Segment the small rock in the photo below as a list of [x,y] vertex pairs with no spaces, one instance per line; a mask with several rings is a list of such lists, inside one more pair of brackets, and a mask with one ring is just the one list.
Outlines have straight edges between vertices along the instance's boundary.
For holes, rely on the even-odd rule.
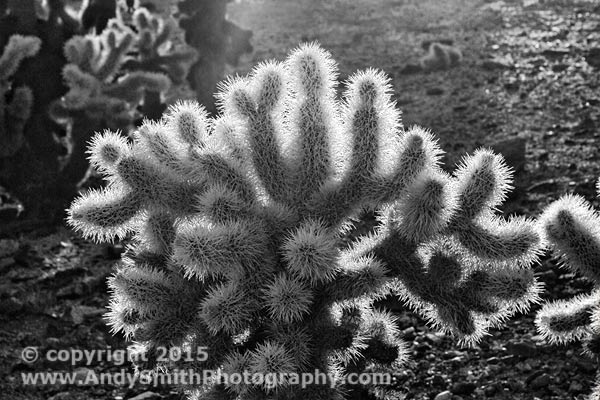
[[416,336],[415,333],[416,332],[414,327],[408,327],[402,331],[403,338],[406,340],[410,341],[414,340],[415,336]]
[[515,92],[520,88],[520,84],[518,80],[515,78],[508,80],[504,85],[505,89],[510,92]]
[[433,348],[427,343],[419,343],[419,344],[415,346],[415,350],[420,353],[430,352],[429,351]]
[[596,47],[594,48],[589,49],[587,54],[585,57],[587,63],[591,66],[596,68],[600,68],[600,47]]
[[552,66],[552,70],[555,72],[562,72],[566,70],[569,66],[569,64],[561,63],[559,63]]
[[162,397],[158,394],[150,391],[146,391],[148,392],[144,392],[136,396],[129,399],[130,400],[152,400],[159,399]]
[[532,367],[529,363],[525,362],[520,362],[516,364],[515,367],[517,370],[527,372],[532,371],[533,368]]
[[443,358],[449,360],[449,359],[460,358],[464,357],[464,353],[459,351],[453,350],[448,350],[450,351],[445,351],[442,355]]
[[433,333],[426,333],[425,336],[426,341],[432,344],[438,344],[442,342],[444,335],[440,333],[435,334]]
[[543,373],[532,380],[530,381],[529,386],[531,388],[535,390],[544,388],[548,386],[551,382],[552,380],[549,374]]
[[452,385],[451,392],[458,395],[469,395],[475,390],[476,386],[474,383],[468,382],[457,382]]
[[497,387],[494,385],[489,385],[484,387],[484,395],[488,397],[491,397],[495,395],[497,391]]
[[572,381],[570,385],[568,391],[572,394],[578,394],[583,392],[584,391],[584,387],[583,386],[580,382],[576,381]]
[[48,398],[48,400],[71,400],[74,396],[74,394],[70,392],[60,392]]
[[542,55],[547,58],[553,60],[560,59],[570,54],[570,51],[567,49],[545,49],[547,50],[542,51]]
[[486,70],[490,71],[497,70],[511,69],[514,64],[512,57],[509,56],[505,57],[495,57],[491,59],[485,60],[482,62],[481,67]]
[[94,370],[85,367],[81,367],[74,370],[74,382],[75,382],[83,384],[89,379],[93,379],[95,374]]
[[435,396],[434,400],[451,400],[452,398],[452,392],[448,391],[443,391]]
[[445,380],[442,376],[438,375],[435,375],[432,379],[432,385],[436,387],[441,387],[445,385]]

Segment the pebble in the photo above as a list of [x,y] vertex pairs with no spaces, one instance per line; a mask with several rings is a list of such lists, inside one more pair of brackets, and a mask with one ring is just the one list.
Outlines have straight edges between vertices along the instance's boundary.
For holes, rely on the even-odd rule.
[[447,350],[449,351],[445,351],[442,355],[443,358],[448,360],[449,359],[461,358],[464,357],[464,353],[459,351],[453,350]]
[[438,375],[435,375],[432,379],[432,385],[437,387],[441,387],[445,385],[445,380],[442,376]]
[[474,383],[468,382],[457,382],[452,385],[451,392],[455,394],[462,395],[466,395],[470,394],[475,390],[476,386]]
[[509,69],[513,67],[513,60],[509,57],[496,57],[491,59],[485,60],[482,62],[481,67],[486,70],[490,71],[494,70]]
[[495,395],[497,391],[497,389],[496,385],[492,384],[493,385],[489,385],[484,388],[484,395],[488,397],[491,397]]
[[443,391],[435,396],[434,400],[451,400],[452,398],[452,392],[448,391]]
[[414,339],[416,335],[415,333],[416,331],[414,327],[408,327],[402,331],[403,338],[406,340],[410,341],[414,340]]
[[576,394],[583,392],[584,388],[582,384],[581,383],[577,381],[573,381],[570,385],[568,391],[569,389],[569,393]]
[[427,341],[433,344],[437,344],[441,343],[444,337],[444,334],[442,333],[434,334],[436,333],[428,333],[424,335],[426,340]]
[[154,392],[148,391],[147,391],[129,399],[130,400],[151,400],[160,399],[161,397],[160,395]]
[[544,373],[535,378],[529,383],[529,387],[535,390],[536,389],[541,389],[546,387],[552,382],[552,378],[548,374]]

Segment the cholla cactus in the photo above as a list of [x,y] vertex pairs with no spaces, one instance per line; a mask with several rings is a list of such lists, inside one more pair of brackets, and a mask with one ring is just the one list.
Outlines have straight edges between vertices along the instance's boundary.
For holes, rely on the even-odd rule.
[[88,35],[74,37],[65,44],[65,54],[69,63],[63,68],[63,78],[69,89],[68,93],[56,104],[52,111],[56,119],[60,120],[74,112],[82,111],[91,119],[104,121],[110,127],[114,129],[127,127],[138,115],[136,108],[142,101],[146,91],[165,92],[170,85],[169,78],[162,74],[139,71],[123,74],[120,68],[126,60],[127,54],[134,45],[134,34],[127,32],[121,32],[116,29],[106,29],[101,36]]
[[420,65],[422,69],[426,71],[441,70],[445,70],[459,65],[462,59],[462,53],[457,47],[438,42],[431,42],[429,45],[427,54],[420,59]]
[[[302,390],[283,378],[267,384],[213,385],[211,381],[193,391],[199,398],[212,399],[342,399],[344,369],[350,365],[372,370],[399,367],[406,359],[405,347],[391,315],[373,307],[374,301],[394,291],[441,329],[454,333],[468,344],[477,341],[489,328],[536,299],[538,286],[528,266],[536,257],[540,241],[532,221],[516,218],[504,220],[494,214],[509,186],[509,173],[500,156],[483,149],[468,158],[454,176],[446,175],[437,164],[441,152],[429,132],[417,127],[404,130],[392,101],[387,77],[372,69],[350,77],[343,103],[335,99],[336,65],[327,52],[315,45],[304,45],[292,53],[285,63],[264,62],[247,78],[233,79],[223,84],[218,97],[222,114],[209,120],[204,110],[194,103],[181,103],[171,108],[160,122],[145,122],[130,143],[113,132],[98,134],[91,144],[91,162],[110,182],[104,190],[88,192],[74,202],[69,211],[69,223],[88,237],[104,242],[135,233],[135,243],[110,281],[112,297],[108,318],[114,330],[134,339],[145,354],[152,354],[158,346],[208,346],[209,360],[191,365],[199,369],[219,368],[224,372],[283,373],[319,370],[337,378],[336,385],[312,385]],[[378,210],[382,222],[375,233],[343,246],[352,218],[365,208]]]
[[12,35],[9,39],[0,58],[0,158],[10,156],[20,149],[25,140],[24,131],[25,124],[30,116],[33,103],[33,94],[30,88],[26,86],[20,86],[13,89],[9,101],[8,96],[11,91],[11,78],[17,70],[24,58],[36,56],[41,46],[41,40],[33,36]]
[[128,27],[116,19],[112,20],[100,36],[90,35],[73,37],[65,45],[64,53],[69,63],[64,67],[63,77],[70,90],[52,110],[57,120],[62,120],[73,112],[82,111],[91,119],[104,121],[106,126],[112,129],[126,129],[134,119],[139,118],[138,107],[147,103],[149,94],[165,94],[172,84],[183,82],[190,66],[197,54],[191,48],[173,48],[171,41],[172,24],[165,23],[159,18],[150,14],[145,8],[140,8],[133,14],[133,28]]
[[[537,315],[536,324],[540,333],[552,343],[562,344],[577,341],[583,341],[588,355],[600,355],[600,220],[600,216],[583,197],[575,195],[567,195],[548,206],[541,217],[539,223],[545,240],[565,267],[581,275],[594,283],[595,289],[590,293],[570,299],[551,302],[544,305]],[[600,385],[593,394],[593,399],[600,399]],[[596,187],[600,194],[600,181]]]
[[[140,7],[133,13],[132,23],[138,37],[136,45],[137,57],[128,61],[124,67],[128,69],[137,69],[149,71],[156,71],[166,73],[175,84],[183,84],[191,66],[197,57],[197,52],[192,48],[186,45],[175,46],[171,40],[174,35],[181,35],[173,19],[163,19],[151,13],[144,7]],[[113,25],[127,31],[124,25],[113,24]]]

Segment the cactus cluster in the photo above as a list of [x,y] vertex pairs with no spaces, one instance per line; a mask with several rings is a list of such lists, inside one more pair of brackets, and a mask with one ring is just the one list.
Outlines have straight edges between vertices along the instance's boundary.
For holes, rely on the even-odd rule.
[[63,69],[63,78],[69,90],[51,110],[55,119],[60,121],[68,118],[74,113],[81,111],[90,119],[103,121],[105,127],[112,129],[124,129],[129,127],[133,121],[141,116],[137,108],[144,105],[150,94],[164,95],[171,86],[172,82],[179,83],[184,80],[188,70],[196,55],[191,48],[172,48],[171,38],[172,26],[143,8],[138,8],[132,18],[133,26],[129,27],[117,19],[109,21],[107,28],[99,35],[74,36],[65,45],[64,52],[68,62]]
[[26,58],[36,56],[42,43],[39,38],[32,36],[15,35],[10,37],[0,57],[0,158],[10,156],[20,149],[25,140],[24,127],[30,116],[33,103],[33,94],[31,89],[24,85],[12,88],[11,78],[17,70],[22,61]]
[[[547,207],[539,219],[540,229],[544,240],[564,267],[579,274],[593,283],[595,288],[591,293],[577,296],[573,298],[546,303],[538,313],[535,321],[539,332],[551,343],[563,344],[576,341],[583,341],[587,355],[597,357],[600,352],[600,215],[583,197],[569,194],[564,196]],[[597,386],[591,400],[600,400],[600,385]],[[596,189],[600,194],[600,181]]]
[[[131,141],[109,130],[94,137],[89,151],[92,165],[108,179],[107,188],[87,192],[72,203],[68,222],[85,236],[103,242],[134,235],[132,244],[109,282],[112,294],[108,318],[113,330],[135,340],[141,353],[151,356],[159,346],[208,347],[208,361],[154,364],[151,357],[145,367],[219,369],[225,372],[280,373],[318,370],[336,377],[336,385],[311,385],[301,390],[283,379],[266,385],[204,383],[201,387],[189,388],[195,397],[209,399],[340,399],[344,397],[343,377],[348,368],[396,370],[406,359],[405,346],[391,314],[374,306],[375,301],[393,292],[436,326],[468,344],[478,341],[488,329],[537,300],[539,287],[529,266],[537,257],[542,244],[533,221],[523,218],[504,219],[496,212],[510,186],[510,172],[500,157],[483,148],[467,158],[452,176],[439,167],[441,151],[431,134],[420,127],[404,128],[392,98],[390,83],[382,72],[370,69],[350,76],[342,101],[336,99],[336,64],[327,52],[313,43],[295,49],[284,62],[261,63],[248,77],[232,79],[222,84],[218,97],[220,114],[213,119],[195,102],[178,102],[157,122],[146,121],[135,133]],[[352,221],[365,209],[376,211],[380,221],[374,233],[347,241]]]

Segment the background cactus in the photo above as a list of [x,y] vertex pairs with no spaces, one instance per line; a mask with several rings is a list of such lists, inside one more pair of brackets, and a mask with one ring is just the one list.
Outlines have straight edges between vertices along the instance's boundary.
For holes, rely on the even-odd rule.
[[39,38],[32,36],[12,35],[9,40],[0,58],[0,158],[13,155],[24,144],[24,127],[31,114],[33,99],[33,94],[30,88],[24,85],[12,88],[10,77],[17,71],[23,59],[34,56],[40,50],[41,42]]
[[[575,195],[566,195],[548,206],[540,218],[539,223],[544,239],[563,266],[593,282],[595,288],[591,293],[564,300],[560,300],[546,303],[537,314],[536,323],[539,332],[551,343],[563,344],[575,341],[583,341],[586,355],[596,357],[600,354],[600,321],[598,317],[600,308],[600,216],[583,197]],[[597,386],[591,399],[600,399],[600,386]],[[600,194],[600,181],[596,187]]]
[[131,26],[126,26],[121,19],[111,19],[101,35],[74,36],[65,44],[64,53],[69,63],[63,68],[63,78],[69,89],[63,97],[54,103],[50,111],[55,120],[66,125],[69,133],[65,139],[70,150],[63,173],[70,176],[70,181],[76,182],[82,179],[88,165],[85,153],[85,146],[95,131],[105,129],[131,131],[139,118],[159,118],[166,107],[166,96],[170,88],[174,88],[176,96],[182,96],[183,91],[179,90],[185,80],[187,72],[196,55],[194,50],[184,45],[175,47],[171,41],[172,24],[164,22],[160,17],[153,15],[145,8],[138,8],[133,14]]
[[452,45],[439,42],[430,42],[427,47],[427,54],[420,59],[419,62],[422,69],[426,71],[445,70],[459,65],[462,60],[462,53],[458,48]]
[[[109,284],[113,294],[108,319],[113,328],[138,342],[138,351],[151,355],[160,346],[209,347],[209,360],[190,364],[197,370],[219,368],[226,372],[295,372],[319,370],[340,377],[337,386],[314,385],[302,390],[279,380],[270,386],[212,385],[190,390],[194,397],[205,398],[236,398],[327,399],[344,397],[343,373],[348,370],[376,370],[384,366],[393,374],[406,360],[405,347],[391,315],[374,307],[374,301],[394,292],[439,329],[455,334],[465,344],[475,343],[489,329],[536,300],[539,289],[529,265],[536,259],[541,242],[533,222],[523,218],[502,219],[495,212],[509,188],[510,174],[501,157],[482,149],[466,159],[452,177],[439,169],[440,150],[430,133],[416,126],[405,130],[392,100],[387,77],[374,69],[350,76],[342,102],[335,99],[336,65],[327,52],[315,45],[305,45],[292,52],[285,63],[270,62],[259,65],[249,77],[225,81],[218,95],[221,114],[210,120],[203,108],[190,101],[172,106],[160,121],[143,123],[130,143],[117,133],[105,132],[94,137],[90,150],[92,163],[109,181],[107,188],[88,192],[76,200],[69,210],[69,223],[85,236],[100,241],[110,241],[135,233],[134,242]],[[375,232],[344,245],[353,220],[365,209],[376,210],[380,220]],[[159,367],[151,362],[142,367]]]

